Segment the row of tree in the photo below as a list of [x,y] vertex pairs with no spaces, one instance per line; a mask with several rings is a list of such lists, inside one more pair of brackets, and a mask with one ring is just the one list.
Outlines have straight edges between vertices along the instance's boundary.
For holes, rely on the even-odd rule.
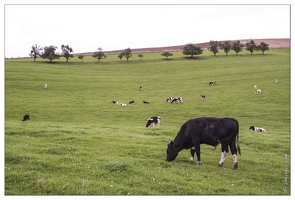
[[[59,59],[61,57],[65,57],[67,63],[69,59],[74,57],[73,53],[73,49],[67,45],[61,45],[61,53],[56,53],[57,47],[55,46],[47,46],[43,48],[36,44],[31,47],[31,52],[29,55],[34,58],[35,63],[36,57],[40,57],[44,59],[48,59],[50,62],[55,59]],[[236,52],[236,55],[243,50],[243,44],[241,44],[239,40],[232,43],[228,41],[222,42],[214,41],[210,41],[210,47],[207,49],[216,55],[220,49],[224,50],[227,56],[229,51],[232,50]],[[250,52],[252,56],[253,51],[261,51],[264,55],[264,51],[269,50],[269,45],[263,42],[258,45],[252,40],[246,43],[246,50]],[[199,55],[203,53],[203,48],[190,43],[183,46],[182,53],[185,55],[189,55],[192,57],[195,55]],[[127,60],[127,63],[132,54],[132,50],[129,48],[127,48],[118,55],[120,61],[124,56]],[[102,50],[102,48],[98,48],[98,51],[93,53],[92,57],[97,58],[98,62],[103,58],[107,57]],[[160,55],[167,57],[166,59],[174,54],[166,51]],[[85,55],[81,54],[77,57],[83,61],[84,56]],[[137,55],[141,59],[143,56],[142,52]]]
[[29,55],[34,58],[34,63],[37,57],[39,57],[50,60],[50,62],[55,59],[59,59],[60,57],[64,57],[66,58],[66,62],[68,62],[69,58],[73,58],[74,57],[72,53],[73,53],[73,49],[67,45],[61,45],[62,53],[60,53],[60,54],[56,52],[57,48],[56,46],[47,46],[43,48],[39,46],[37,44],[35,45],[36,46],[32,45],[30,54]]
[[[40,57],[44,59],[48,59],[51,63],[53,59],[59,59],[60,57],[64,57],[66,58],[66,62],[68,62],[69,58],[73,58],[75,56],[71,53],[73,53],[73,49],[67,45],[61,45],[62,52],[57,54],[56,49],[57,51],[57,46],[52,46],[54,45],[44,47],[44,48],[41,47],[36,44],[37,45],[32,45],[30,54],[29,55],[34,58],[34,63],[36,60],[36,58]],[[98,51],[93,53],[92,57],[96,58],[99,62],[102,58],[106,58],[107,57],[102,50],[102,48],[98,48]],[[119,54],[119,57],[121,61],[122,57],[126,57],[128,63],[129,58],[132,56],[132,51],[129,47]],[[82,54],[78,55],[78,58],[83,60],[84,56],[85,55]],[[140,54],[138,55],[140,58],[144,55]]]
[[[234,50],[236,53],[237,56],[239,52],[242,51],[243,46],[244,45],[239,42],[241,41],[236,41],[231,44],[229,41],[225,41],[224,43],[216,41],[210,41],[210,45],[211,45],[208,50],[214,53],[214,55],[215,57],[217,52],[218,54],[218,47],[221,49],[223,49],[227,57],[227,55],[230,50]],[[253,41],[255,40],[251,40],[251,41],[246,43],[246,49],[248,52],[249,50],[252,56],[253,51],[255,50],[257,51],[261,51],[264,55],[264,51],[269,50],[269,45],[263,42],[262,42],[258,45]]]

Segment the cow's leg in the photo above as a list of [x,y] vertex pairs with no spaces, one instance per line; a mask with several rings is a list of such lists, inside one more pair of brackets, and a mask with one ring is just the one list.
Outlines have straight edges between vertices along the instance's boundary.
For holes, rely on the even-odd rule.
[[230,145],[230,149],[233,157],[234,165],[234,169],[237,169],[238,167],[237,151],[237,149],[235,144],[235,140],[233,140]]
[[235,154],[233,154],[234,165],[234,169],[235,171],[238,167],[238,162],[237,155]]
[[190,162],[193,163],[194,161],[194,159],[195,147],[192,147],[191,149],[191,153]]
[[198,143],[194,143],[196,155],[197,155],[197,165],[200,165],[201,164],[200,153],[201,153],[200,150],[200,144]]
[[222,149],[221,158],[218,165],[220,167],[222,167],[228,152],[228,145],[222,144]]

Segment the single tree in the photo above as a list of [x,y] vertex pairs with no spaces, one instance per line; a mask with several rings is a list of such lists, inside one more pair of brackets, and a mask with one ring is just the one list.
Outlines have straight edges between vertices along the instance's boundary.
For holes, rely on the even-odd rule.
[[126,48],[128,49],[125,49],[124,54],[123,53],[124,57],[126,57],[128,63],[129,58],[132,56],[132,50],[130,48]]
[[36,58],[41,56],[42,52],[40,51],[42,51],[42,47],[41,47],[36,44],[34,45],[36,46],[32,45],[31,49],[31,53],[29,55],[34,58],[34,63],[36,59]]
[[246,43],[246,50],[250,51],[251,54],[251,56],[254,50],[258,50],[258,46],[255,44],[254,40],[250,40],[252,41]]
[[62,52],[61,56],[65,57],[66,58],[66,62],[68,62],[69,58],[73,58],[74,57],[73,54],[71,54],[73,51],[73,49],[67,45],[61,45]]
[[173,54],[167,51],[166,51],[160,55],[165,56],[168,61],[168,57],[173,55]]
[[83,62],[84,56],[85,55],[82,54],[78,55],[78,58],[82,60],[82,64]]
[[140,61],[143,56],[143,54],[141,53],[139,53],[138,56],[140,59]]
[[121,62],[122,57],[124,56],[124,52],[121,52],[118,56]]
[[233,41],[232,50],[234,50],[236,53],[237,56],[239,52],[243,50],[242,49],[243,45],[239,42],[241,41],[235,41],[234,43]]
[[262,51],[262,52],[264,56],[264,51],[269,50],[269,44],[263,42],[262,41],[258,47],[258,49]]
[[209,47],[209,51],[213,52],[215,57],[217,52],[218,54],[218,41],[210,41],[210,45],[212,46]]
[[222,43],[220,41],[219,45],[221,49],[223,49],[226,54],[226,57],[228,53],[231,49],[231,45],[229,41],[224,41],[226,42]]
[[42,55],[40,56],[44,59],[46,59],[50,60],[51,63],[53,61],[51,60],[58,59],[60,58],[60,55],[59,54],[55,52],[57,48],[56,46],[50,45],[52,46],[48,46],[44,47],[44,51]]
[[103,53],[101,48],[98,48],[98,52],[96,52],[91,56],[98,59],[98,63],[100,59],[105,58],[106,58],[106,55]]
[[192,59],[193,55],[198,55],[202,54],[203,50],[201,47],[196,46],[191,43],[187,44],[183,47],[183,49],[182,53],[185,55],[190,55]]

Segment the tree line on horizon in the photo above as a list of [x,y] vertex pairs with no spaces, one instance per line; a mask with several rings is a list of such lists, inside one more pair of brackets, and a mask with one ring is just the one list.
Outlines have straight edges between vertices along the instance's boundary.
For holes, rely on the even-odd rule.
[[[58,59],[61,57],[65,57],[67,63],[69,59],[74,57],[73,52],[73,48],[68,45],[61,45],[62,53],[58,53],[55,51],[59,48],[53,45],[49,46],[41,47],[38,44],[32,45],[31,50],[29,55],[34,58],[34,63],[38,57],[45,59],[47,59],[51,62],[56,59]],[[244,46],[239,40],[232,42],[232,45],[229,41],[221,42],[211,40],[208,50],[216,56],[217,53],[219,53],[219,49],[223,50],[227,57],[229,51],[234,50],[237,56],[239,52],[241,52]],[[262,42],[259,45],[254,42],[254,40],[250,40],[252,41],[246,43],[246,50],[250,52],[252,56],[253,51],[261,51],[263,55],[265,51],[269,50],[269,44]],[[182,49],[182,53],[185,55],[189,55],[192,59],[194,55],[199,55],[203,53],[203,48],[202,48],[191,43],[187,43]],[[131,48],[127,48],[118,55],[118,58],[121,60],[124,56],[126,58],[128,63],[129,58],[133,56]],[[100,47],[99,47],[97,52],[93,52],[95,53],[91,56],[99,61],[98,62],[102,59],[107,57]],[[167,58],[174,55],[170,51],[164,51],[161,55]],[[78,57],[83,63],[84,54],[79,54]],[[141,59],[143,56],[143,54],[139,52],[138,57]]]

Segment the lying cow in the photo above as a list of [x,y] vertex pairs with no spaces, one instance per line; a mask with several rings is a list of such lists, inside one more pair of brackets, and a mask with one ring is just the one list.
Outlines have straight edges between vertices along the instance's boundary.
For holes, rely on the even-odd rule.
[[21,121],[25,121],[30,120],[30,116],[27,114],[23,116],[23,120]]
[[239,124],[237,120],[232,118],[223,118],[206,117],[202,118],[192,119],[183,124],[179,132],[173,141],[168,144],[167,151],[167,161],[173,161],[177,156],[179,152],[183,149],[189,149],[195,147],[195,152],[197,156],[197,163],[199,166],[201,162],[200,155],[200,145],[203,144],[211,145],[215,147],[220,143],[222,151],[220,160],[218,166],[222,167],[228,152],[229,152],[229,147],[233,156],[234,164],[234,169],[238,168],[237,152],[241,155],[240,151],[239,140]]
[[155,117],[150,117],[147,122],[146,127],[152,126],[150,127],[152,127],[156,124],[158,124],[158,129],[160,127],[161,119],[161,117],[159,116],[153,116]]
[[118,101],[112,101],[112,103],[116,104],[120,104],[119,103]]
[[263,128],[251,126],[248,128],[256,132],[265,132],[267,131]]
[[146,104],[150,104],[150,102],[145,100],[143,100],[143,103]]

